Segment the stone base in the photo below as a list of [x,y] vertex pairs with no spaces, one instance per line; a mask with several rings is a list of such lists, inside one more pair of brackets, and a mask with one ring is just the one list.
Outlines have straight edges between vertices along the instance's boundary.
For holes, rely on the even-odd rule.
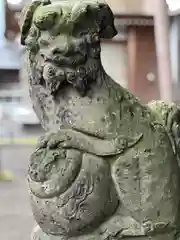
[[167,234],[163,234],[151,237],[151,236],[134,237],[126,237],[123,239],[128,240],[175,240],[174,233],[170,234],[169,234],[165,233]]
[[[174,232],[170,233],[159,234],[155,236],[136,236],[127,237],[129,236],[121,237],[120,238],[120,239],[131,240],[179,240],[179,238],[176,239],[175,236]],[[66,237],[60,236],[58,236],[48,235],[43,232],[42,231],[38,225],[34,230],[33,232],[30,240],[67,240]],[[90,240],[94,240],[94,239],[98,240],[97,237],[98,236],[92,236],[92,235],[88,238],[87,236],[81,239]],[[77,238],[72,238],[72,240],[78,240],[78,236]],[[100,238],[99,240],[106,240],[101,238]],[[111,239],[113,240],[117,239],[115,238]]]

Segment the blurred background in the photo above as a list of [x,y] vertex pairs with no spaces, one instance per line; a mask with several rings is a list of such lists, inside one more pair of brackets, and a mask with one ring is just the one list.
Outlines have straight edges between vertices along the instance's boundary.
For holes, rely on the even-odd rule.
[[[34,112],[29,98],[28,87],[28,83],[23,66],[23,54],[24,50],[20,43],[18,20],[22,7],[28,2],[32,2],[27,0],[0,0],[0,239],[7,240],[20,240],[29,239],[30,232],[34,224],[28,199],[28,190],[26,182],[26,176],[29,157],[33,150],[37,137],[41,135],[43,131]],[[102,62],[107,73],[116,81],[127,88],[141,99],[145,103],[153,99],[161,99],[167,101],[173,101],[180,102],[180,0],[106,0],[114,12],[115,20],[115,24],[119,34],[112,40],[103,40],[101,45],[102,49]]]

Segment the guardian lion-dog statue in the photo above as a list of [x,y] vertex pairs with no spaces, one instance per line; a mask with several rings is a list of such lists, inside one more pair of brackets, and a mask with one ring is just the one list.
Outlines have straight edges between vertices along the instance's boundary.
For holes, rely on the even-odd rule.
[[28,174],[31,206],[37,225],[32,233],[32,240],[113,240],[119,239],[134,240],[172,240],[179,239],[180,227],[180,173],[179,168],[180,110],[177,104],[169,104],[159,101],[144,105],[134,96],[108,76],[102,66],[100,55],[101,51],[100,44],[101,39],[112,39],[117,33],[114,24],[113,12],[105,2],[94,0],[51,0],[42,1],[38,0],[31,3],[23,9],[20,20],[21,34],[21,44],[25,46],[25,61],[29,84],[30,94],[34,109],[43,127],[47,132],[38,142],[35,152],[31,155]]

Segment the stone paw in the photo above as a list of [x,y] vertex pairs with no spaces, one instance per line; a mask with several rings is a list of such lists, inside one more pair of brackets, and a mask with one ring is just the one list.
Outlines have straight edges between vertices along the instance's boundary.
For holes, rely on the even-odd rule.
[[153,231],[155,231],[153,222],[149,221],[145,221],[142,225],[144,230],[144,232],[146,235],[150,235],[151,234],[155,232]]
[[72,142],[72,138],[73,140],[77,134],[77,133],[71,130],[60,130],[56,133],[53,133],[53,132],[46,134],[39,139],[38,142],[36,149],[38,150],[39,149],[45,148],[52,149],[57,148],[58,145],[62,143],[64,144],[61,144],[65,147],[66,145],[70,145],[68,143]]
[[114,144],[115,148],[119,149],[120,154],[122,152],[123,152],[129,148],[133,147],[135,145],[142,139],[143,135],[144,134],[140,134],[134,137],[130,137],[122,136],[121,135],[117,137],[114,141]]
[[52,135],[47,144],[47,146],[49,149],[53,149],[57,147],[58,145],[62,145],[60,146],[64,147],[68,146],[68,144],[71,140],[72,142],[72,138],[71,134],[72,136],[73,134],[66,132],[67,133],[61,132],[58,133],[53,135]]
[[45,135],[41,136],[38,140],[38,142],[36,148],[38,150],[44,148],[48,147],[47,146],[48,141],[52,138],[53,135],[54,137],[55,133],[46,133]]

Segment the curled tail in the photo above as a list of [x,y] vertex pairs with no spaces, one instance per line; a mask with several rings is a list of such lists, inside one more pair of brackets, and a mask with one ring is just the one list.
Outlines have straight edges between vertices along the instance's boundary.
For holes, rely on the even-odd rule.
[[178,162],[179,168],[180,166],[180,105],[173,103],[166,103],[162,101],[153,101],[149,103],[148,104],[148,105],[154,113],[156,116],[158,121],[160,121],[165,128],[170,138],[172,145],[175,156],[176,155]]

